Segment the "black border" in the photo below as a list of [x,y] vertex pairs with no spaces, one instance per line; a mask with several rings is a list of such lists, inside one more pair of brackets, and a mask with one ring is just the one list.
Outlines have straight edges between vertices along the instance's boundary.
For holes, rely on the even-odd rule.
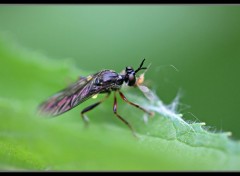
[[182,1],[170,0],[149,0],[145,2],[125,0],[103,1],[91,0],[34,0],[36,1],[26,0],[21,1],[13,0],[1,0],[0,5],[233,5],[237,6],[240,5],[240,3],[235,0],[222,1],[212,0],[186,0]]

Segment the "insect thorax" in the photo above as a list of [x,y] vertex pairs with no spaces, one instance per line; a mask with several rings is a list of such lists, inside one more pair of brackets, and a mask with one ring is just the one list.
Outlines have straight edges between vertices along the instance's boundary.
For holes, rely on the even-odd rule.
[[123,77],[114,71],[112,70],[104,70],[100,72],[95,79],[95,85],[102,89],[101,93],[102,92],[105,92],[118,90],[120,89],[122,85],[124,80]]

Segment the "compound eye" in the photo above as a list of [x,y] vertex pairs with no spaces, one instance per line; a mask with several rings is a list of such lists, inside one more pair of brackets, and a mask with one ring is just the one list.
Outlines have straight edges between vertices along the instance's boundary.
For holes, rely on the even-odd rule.
[[128,78],[129,82],[128,80],[128,86],[133,86],[135,84],[136,80],[135,75],[134,74],[130,74]]
[[133,74],[130,74],[129,77],[129,81],[133,81],[135,77]]

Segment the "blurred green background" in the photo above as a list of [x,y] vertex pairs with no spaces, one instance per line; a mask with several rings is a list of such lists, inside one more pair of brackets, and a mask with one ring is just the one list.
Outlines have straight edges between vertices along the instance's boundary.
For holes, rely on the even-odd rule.
[[[170,103],[180,89],[182,93],[181,104],[179,111],[184,114],[185,120],[203,122],[212,127],[217,131],[231,131],[236,139],[240,138],[239,118],[240,95],[239,67],[240,63],[240,6],[226,5],[73,5],[0,5],[0,30],[8,33],[22,45],[30,49],[43,53],[52,58],[57,59],[72,58],[79,69],[93,72],[103,69],[113,69],[119,72],[128,65],[136,68],[145,56],[146,64],[153,63],[146,75],[146,79],[151,82],[151,86],[165,103]],[[176,66],[177,72],[171,65]]]

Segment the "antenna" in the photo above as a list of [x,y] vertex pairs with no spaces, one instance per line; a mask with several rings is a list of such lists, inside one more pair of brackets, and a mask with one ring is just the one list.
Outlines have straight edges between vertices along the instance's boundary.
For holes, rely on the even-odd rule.
[[136,71],[135,69],[135,73],[136,73],[141,70],[143,69],[147,69],[147,67],[142,67],[145,60],[145,58],[144,58],[139,67]]

